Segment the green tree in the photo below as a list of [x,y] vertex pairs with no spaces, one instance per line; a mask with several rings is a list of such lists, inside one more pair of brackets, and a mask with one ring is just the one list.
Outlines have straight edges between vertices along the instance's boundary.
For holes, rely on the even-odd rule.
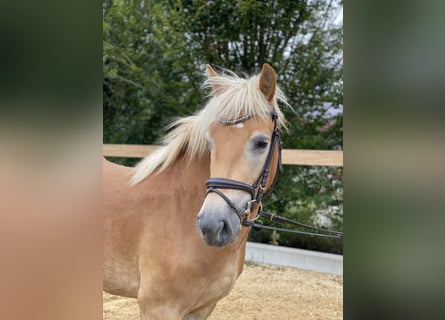
[[203,102],[200,86],[202,75],[190,72],[188,61],[180,56],[183,46],[179,44],[180,39],[171,39],[168,33],[161,36],[162,30],[160,16],[156,14],[157,5],[155,1],[106,0],[103,5],[104,18],[103,23],[103,55],[104,77],[103,86],[104,142],[113,143],[141,143],[146,144],[155,143],[162,134],[162,128],[175,116],[188,114],[198,108]]

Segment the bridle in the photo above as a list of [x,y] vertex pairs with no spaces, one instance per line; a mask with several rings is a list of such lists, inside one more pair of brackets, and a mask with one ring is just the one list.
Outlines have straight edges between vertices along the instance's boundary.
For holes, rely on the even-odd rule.
[[[246,222],[251,222],[256,219],[250,220],[250,216],[253,212],[254,204],[259,204],[261,207],[261,202],[263,197],[270,171],[270,167],[276,146],[278,146],[278,160],[276,173],[270,189],[272,189],[276,182],[278,174],[278,169],[281,168],[281,134],[278,123],[278,116],[274,110],[271,115],[274,127],[271,137],[268,153],[262,170],[259,176],[253,184],[246,184],[246,183],[230,179],[222,178],[211,178],[206,181],[207,193],[217,193],[230,207],[238,216],[242,225],[247,225]],[[244,210],[240,208],[228,197],[218,189],[225,189],[240,190],[249,193],[251,197],[251,199]],[[247,116],[237,120],[228,122],[226,121],[219,121],[225,124],[230,124],[234,125],[246,121],[254,116]]]
[[[281,133],[278,123],[278,116],[274,109],[271,114],[274,127],[268,152],[262,171],[256,181],[251,185],[246,183],[230,179],[222,178],[209,178],[206,183],[207,191],[207,195],[210,193],[215,193],[221,197],[239,217],[240,221],[240,226],[254,227],[311,236],[315,236],[332,238],[343,239],[343,232],[329,230],[308,225],[279,216],[262,210],[261,202],[264,195],[265,190],[270,171],[270,167],[276,146],[278,146],[278,156],[277,169],[272,183],[268,191],[273,189],[277,180],[278,172],[282,165],[281,158]],[[240,208],[228,197],[219,189],[225,189],[240,190],[251,194],[251,199],[244,210]],[[316,233],[275,227],[254,223],[259,216],[268,220],[319,231],[325,233]],[[225,120],[217,120],[224,125],[235,125],[246,121],[254,117],[253,115],[248,115],[239,119],[231,121]],[[260,207],[253,218],[251,218],[252,213],[255,213],[255,203]]]

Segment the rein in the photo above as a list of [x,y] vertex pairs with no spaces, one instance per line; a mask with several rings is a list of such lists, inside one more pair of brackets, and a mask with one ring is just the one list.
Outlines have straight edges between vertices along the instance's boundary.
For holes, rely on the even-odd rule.
[[[218,194],[231,208],[235,212],[239,218],[242,226],[259,228],[278,231],[305,235],[343,239],[343,233],[329,230],[308,225],[279,216],[262,210],[261,202],[263,197],[270,171],[270,166],[275,148],[278,144],[278,158],[277,171],[282,168],[281,155],[281,133],[278,124],[278,115],[274,110],[271,114],[274,125],[269,151],[261,173],[257,180],[251,185],[239,181],[223,178],[209,178],[206,183],[207,190],[207,194],[212,192]],[[229,198],[222,192],[218,189],[231,189],[244,191],[250,194],[252,200],[248,202],[245,211],[240,208]],[[254,223],[260,217],[273,221],[319,231],[325,233],[316,233],[275,227]],[[242,118],[234,121],[217,120],[221,123],[226,125],[231,124],[243,123],[254,116],[246,116]],[[257,213],[258,216],[249,221],[254,204],[258,204],[260,208]],[[276,174],[269,190],[273,189],[277,180],[278,174]]]
[[242,223],[244,226],[248,226],[257,228],[291,233],[305,235],[310,236],[314,236],[332,238],[343,239],[343,232],[334,231],[304,224],[299,222],[282,217],[275,214],[271,213],[261,210],[259,210],[258,215],[263,218],[267,219],[269,221],[274,221],[285,224],[297,226],[322,232],[325,233],[319,233],[307,232],[298,230],[269,226],[261,224],[258,224],[253,221],[244,220]]

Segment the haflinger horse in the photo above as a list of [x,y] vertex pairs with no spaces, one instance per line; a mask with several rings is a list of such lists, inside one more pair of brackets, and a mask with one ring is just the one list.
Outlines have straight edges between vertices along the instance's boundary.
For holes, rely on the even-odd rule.
[[162,146],[144,159],[134,168],[123,167],[104,160],[103,172],[105,221],[104,268],[104,290],[113,294],[137,298],[141,319],[148,320],[206,319],[215,307],[217,302],[230,292],[243,269],[246,241],[250,228],[242,223],[254,220],[261,204],[262,195],[271,187],[277,174],[280,160],[280,129],[287,124],[278,106],[279,101],[287,103],[281,90],[277,88],[275,73],[271,66],[264,64],[261,73],[248,79],[243,79],[230,72],[219,74],[207,65],[208,78],[206,83],[212,90],[211,97],[205,107],[195,115],[180,119],[172,124]]

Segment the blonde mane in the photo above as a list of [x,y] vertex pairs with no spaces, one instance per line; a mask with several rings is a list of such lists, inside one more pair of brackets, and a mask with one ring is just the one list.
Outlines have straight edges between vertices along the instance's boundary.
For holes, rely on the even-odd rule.
[[282,91],[277,87],[271,103],[267,100],[259,88],[259,75],[246,79],[241,78],[229,71],[225,71],[225,74],[209,77],[204,84],[204,88],[213,88],[212,96],[205,107],[195,115],[179,119],[168,126],[171,130],[162,141],[162,146],[139,162],[134,169],[131,183],[135,185],[145,179],[155,171],[161,172],[169,168],[183,153],[191,161],[202,156],[208,151],[205,139],[205,134],[210,124],[216,120],[226,122],[235,121],[246,116],[265,117],[270,118],[272,107],[277,114],[280,127],[286,127],[286,121],[283,114],[278,106],[278,101],[289,107],[288,103]]

